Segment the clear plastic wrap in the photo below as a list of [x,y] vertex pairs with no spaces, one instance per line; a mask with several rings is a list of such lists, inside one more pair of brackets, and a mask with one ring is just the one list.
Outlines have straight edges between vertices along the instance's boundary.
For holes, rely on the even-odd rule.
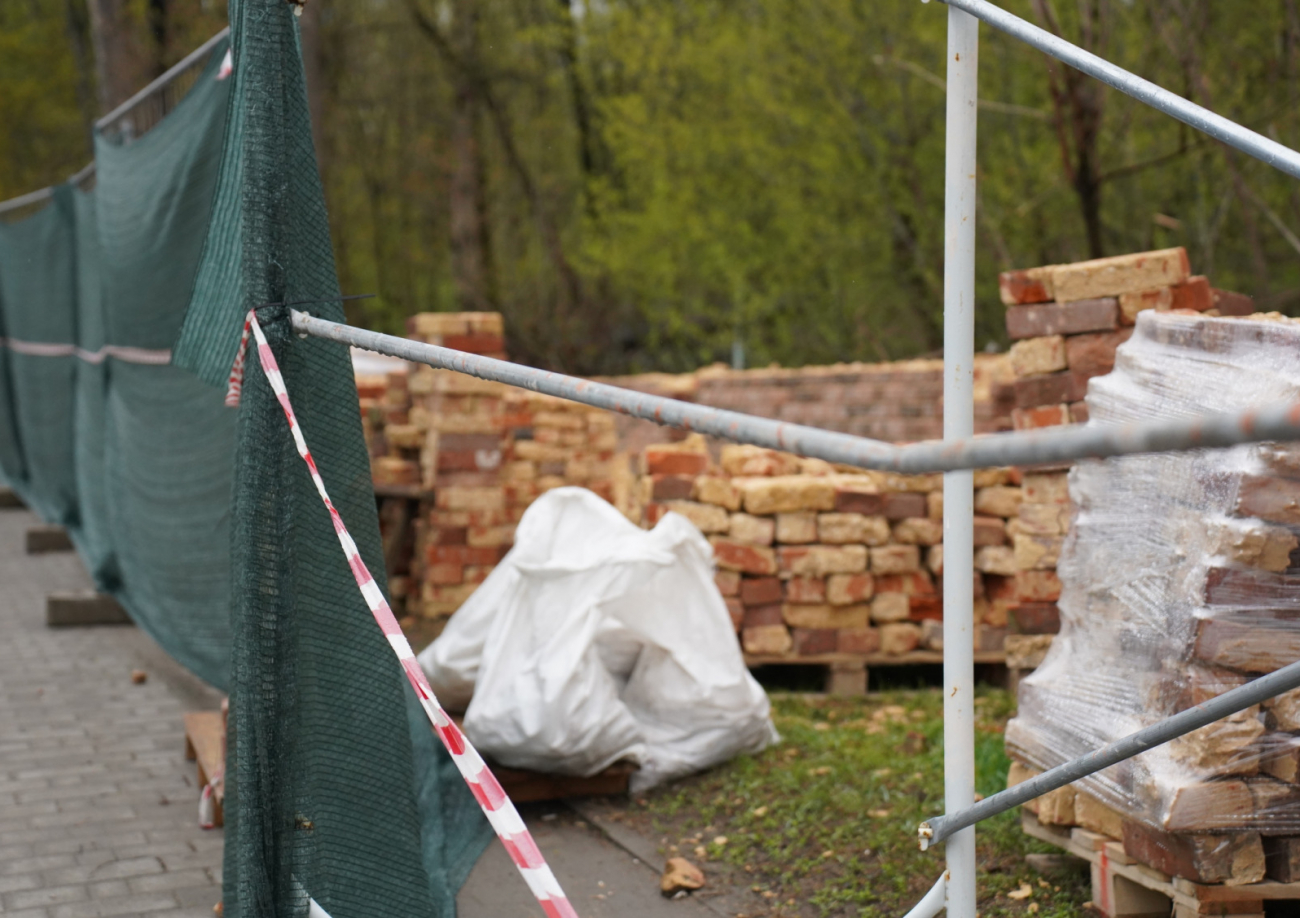
[[[1037,771],[1052,767],[1300,658],[1300,444],[1264,444],[1212,451],[1144,455],[1076,464],[1069,477],[1074,518],[1059,561],[1061,631],[1042,665],[1020,685],[1019,715],[1009,723],[1005,740],[1012,757]],[[1220,852],[1226,873],[1198,879],[1248,882],[1263,876],[1263,857],[1237,852],[1233,834],[1300,835],[1300,692],[1289,693],[1078,782],[1073,815],[1056,800],[1043,821],[1123,829],[1126,847],[1142,850],[1152,832],[1229,836],[1197,842]],[[1300,401],[1300,324],[1275,315],[1236,320],[1146,312],[1139,316],[1135,335],[1119,349],[1114,372],[1091,380],[1086,398],[1092,424],[1136,422]]]

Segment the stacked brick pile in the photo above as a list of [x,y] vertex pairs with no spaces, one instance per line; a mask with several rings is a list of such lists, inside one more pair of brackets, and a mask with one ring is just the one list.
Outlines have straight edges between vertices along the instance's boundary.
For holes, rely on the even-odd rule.
[[[1213,316],[1237,316],[1253,313],[1253,302],[1246,296],[1212,288],[1205,276],[1192,276],[1186,252],[1182,247],[1063,265],[1054,265],[1003,273],[1000,277],[1000,295],[1006,307],[1006,328],[1013,342],[1009,355],[1014,381],[1014,407],[1011,413],[1014,429],[1023,430],[1087,422],[1088,410],[1084,400],[1090,379],[1109,373],[1114,366],[1117,348],[1132,335],[1137,314],[1149,310]],[[1070,521],[1066,465],[1039,468],[1025,474],[1024,500],[1014,526],[1015,602],[1010,624],[1014,634],[1008,644],[1009,664],[1033,668],[1060,627],[1056,601],[1061,590],[1055,563]]]
[[367,449],[371,459],[372,476],[376,485],[382,487],[418,487],[420,483],[419,455],[423,444],[423,432],[410,422],[411,401],[406,372],[396,371],[381,375],[357,376],[357,383]]
[[[1020,688],[1019,714],[1006,731],[1013,783],[1300,659],[1300,549],[1300,451],[1294,444],[1260,444],[1226,450],[1132,456],[1080,464],[1070,475],[1079,508],[1061,558],[1061,641]],[[1185,914],[1261,914],[1263,895],[1250,885],[1263,879],[1300,882],[1300,691],[1294,691],[1221,720],[1035,802],[1030,808],[1042,823],[1081,827],[1090,845],[1186,881],[1182,890],[1203,905]],[[1094,419],[1104,423],[1163,419],[1292,403],[1300,398],[1300,323],[1274,315],[1216,319],[1193,314],[1142,317],[1113,375],[1093,382],[1087,397]],[[1208,893],[1189,884],[1226,884]]]
[[[649,446],[644,450],[639,491],[642,524],[651,526],[670,510],[687,517],[709,538],[715,552],[718,585],[727,602],[745,651],[753,657],[805,657],[831,653],[902,655],[917,649],[942,649],[942,479],[939,475],[914,476],[842,471],[826,463],[750,446],[725,445],[715,463],[702,437],[694,437],[680,443]],[[977,501],[990,513],[976,520],[976,649],[1000,652],[1005,634],[1007,582],[1011,579],[1012,548],[1007,544],[1006,518],[1015,514],[1019,496],[1006,469],[977,473]]]

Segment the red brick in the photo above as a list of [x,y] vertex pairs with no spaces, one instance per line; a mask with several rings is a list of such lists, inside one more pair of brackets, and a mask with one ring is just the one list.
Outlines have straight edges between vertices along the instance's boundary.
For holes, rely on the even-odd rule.
[[838,631],[834,629],[821,629],[791,628],[794,653],[803,656],[832,653],[836,652]]
[[464,471],[471,472],[492,470],[499,467],[501,460],[501,454],[499,449],[486,450],[445,450],[440,448],[437,453],[438,459],[438,471]]
[[747,606],[756,606],[774,603],[780,603],[783,599],[783,591],[781,582],[777,577],[747,577],[742,580],[740,588],[740,596],[743,603]]
[[788,602],[817,604],[826,602],[826,582],[821,578],[797,577],[785,582],[785,597]]
[[1071,335],[1080,333],[1113,330],[1119,326],[1119,306],[1116,298],[1107,297],[1064,303],[1048,303],[1012,306],[1007,309],[1006,326],[1009,337],[1014,340],[1055,335]]
[[652,527],[656,525],[664,515],[670,512],[670,508],[665,504],[659,503],[647,503],[643,510],[643,517],[646,525]]
[[734,597],[725,597],[725,603],[733,625],[733,629],[738,632],[741,630],[744,620],[745,608],[738,598]]
[[458,450],[489,450],[500,449],[502,445],[501,438],[496,434],[440,433],[438,439],[439,450],[460,451]]
[[1089,410],[1085,401],[1072,402],[1069,406],[1070,415],[1074,423],[1086,423],[1089,419]]
[[892,493],[884,495],[883,515],[889,520],[894,521],[915,517],[926,517],[928,511],[926,495],[918,493]]
[[916,571],[904,574],[879,575],[874,578],[874,589],[876,593],[902,593],[910,595],[927,595],[936,593],[936,587],[928,574],[923,571]]
[[1171,288],[1173,297],[1171,309],[1188,309],[1203,313],[1214,307],[1214,301],[1213,292],[1205,276],[1192,276],[1184,283],[1175,285]]
[[1249,295],[1216,289],[1212,289],[1213,308],[1222,316],[1240,316],[1253,314],[1255,310],[1253,299]]
[[840,653],[863,654],[872,654],[878,652],[880,647],[880,635],[878,629],[870,627],[841,629],[837,633],[836,651]]
[[1015,634],[1055,634],[1060,632],[1060,616],[1058,606],[1051,602],[1021,602],[1010,612]]
[[442,346],[453,349],[476,354],[486,354],[504,351],[504,342],[502,336],[478,333],[479,334],[466,334],[446,335],[442,336]]
[[744,615],[743,626],[747,628],[768,625],[784,625],[781,602],[768,605],[760,606],[744,607]]
[[1018,379],[1014,382],[1015,408],[1027,409],[1076,401],[1082,399],[1086,395],[1087,378],[1076,370]]
[[1002,301],[1006,305],[1019,304],[1045,303],[1052,300],[1053,296],[1046,283],[1046,274],[1031,269],[1002,272],[999,276],[999,288]]
[[1015,408],[1012,413],[1013,426],[1015,430],[1024,430],[1066,425],[1071,423],[1068,406],[1063,404],[1026,409]]
[[499,547],[477,547],[436,545],[428,547],[427,558],[429,565],[444,563],[467,565],[495,565],[503,556],[506,549]]
[[1116,332],[1073,336],[1066,339],[1067,363],[1071,371],[1077,372],[1087,377],[1107,374],[1113,369],[1116,349],[1133,334],[1133,328],[1127,327]]
[[1003,600],[1015,600],[1019,598],[1015,577],[989,574],[983,574],[985,595],[992,601]]
[[736,572],[719,570],[715,572],[714,578],[715,584],[723,596],[739,596],[741,576]]
[[659,451],[648,448],[645,453],[647,472],[652,475],[674,475],[697,476],[707,471],[709,463],[708,454],[677,451]]
[[1006,540],[1006,532],[1005,521],[1000,518],[976,515],[974,519],[974,546],[979,547],[987,545],[1003,545]]
[[881,515],[884,511],[885,495],[877,494],[867,494],[837,489],[835,499],[835,511],[843,513],[857,513],[870,516]]
[[691,476],[671,475],[654,475],[652,479],[652,499],[656,501],[679,500],[690,500],[695,479]]
[[943,616],[943,610],[942,599],[936,593],[926,595],[913,595],[909,597],[909,618],[914,621],[927,619],[942,620]]
[[463,545],[467,544],[468,527],[450,527],[433,530],[432,539],[434,545],[448,546]]
[[770,549],[732,541],[727,539],[716,538],[712,540],[716,559],[719,565],[752,574],[765,575],[775,574],[777,570],[774,552]]
[[428,565],[425,578],[428,582],[440,585],[447,585],[464,583],[464,567],[459,564],[444,562]]

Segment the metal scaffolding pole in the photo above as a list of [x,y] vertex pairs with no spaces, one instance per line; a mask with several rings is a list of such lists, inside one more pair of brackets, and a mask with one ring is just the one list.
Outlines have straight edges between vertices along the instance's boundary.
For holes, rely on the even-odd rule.
[[[976,159],[979,20],[952,6],[948,11],[946,134],[945,140],[944,383],[943,432],[947,441],[973,437],[973,370],[974,356]],[[973,580],[970,576],[943,577],[944,784],[946,809],[953,813],[974,804]],[[957,572],[973,569],[973,472],[965,470],[945,472],[943,521],[945,569]],[[947,876],[946,905],[948,918],[976,918],[976,862],[975,829],[973,825],[951,834],[946,843]]]

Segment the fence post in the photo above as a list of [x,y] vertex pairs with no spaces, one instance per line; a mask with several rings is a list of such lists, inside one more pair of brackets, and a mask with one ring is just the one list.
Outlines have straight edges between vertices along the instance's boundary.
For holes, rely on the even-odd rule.
[[[978,43],[978,20],[965,12],[949,6],[945,158],[944,341],[944,439],[961,439],[973,435],[974,289]],[[974,803],[973,588],[973,472],[956,471],[944,475],[944,570],[943,585],[945,806],[952,812]],[[976,865],[975,830],[973,826],[954,834],[947,842],[947,918],[976,918]]]

